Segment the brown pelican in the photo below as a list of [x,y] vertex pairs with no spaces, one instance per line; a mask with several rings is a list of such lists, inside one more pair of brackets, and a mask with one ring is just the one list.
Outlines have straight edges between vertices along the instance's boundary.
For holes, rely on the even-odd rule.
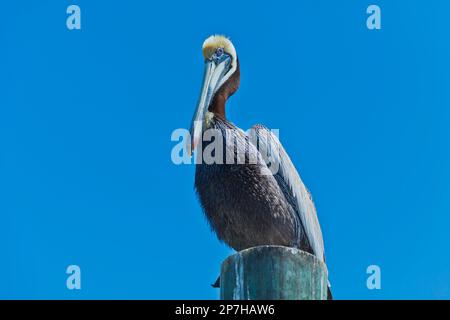
[[[251,247],[262,245],[278,245],[296,247],[315,255],[319,260],[324,261],[324,246],[321,230],[313,201],[288,155],[276,136],[264,126],[256,125],[250,131],[256,135],[256,141],[227,120],[225,110],[227,99],[237,91],[240,81],[240,67],[235,48],[230,40],[223,36],[214,35],[206,39],[202,49],[205,62],[205,70],[203,84],[199,102],[192,121],[191,132],[192,143],[189,151],[203,152],[213,140],[205,142],[204,134],[209,128],[222,132],[223,154],[222,160],[228,157],[234,158],[234,163],[223,160],[224,163],[208,163],[204,162],[196,164],[195,188],[206,217],[219,239],[238,251]],[[267,158],[261,152],[261,146],[274,151],[271,158],[271,165],[276,164],[277,172],[272,172],[266,162],[261,160]],[[239,150],[244,150],[244,163],[238,161]],[[252,157],[259,160],[255,164],[249,161]]]

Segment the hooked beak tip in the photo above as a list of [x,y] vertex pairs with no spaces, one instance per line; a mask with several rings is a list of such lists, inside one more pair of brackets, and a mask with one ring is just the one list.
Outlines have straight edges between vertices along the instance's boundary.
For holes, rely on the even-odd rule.
[[191,157],[193,154],[197,145],[197,144],[194,137],[187,139],[187,145],[186,147],[188,156]]

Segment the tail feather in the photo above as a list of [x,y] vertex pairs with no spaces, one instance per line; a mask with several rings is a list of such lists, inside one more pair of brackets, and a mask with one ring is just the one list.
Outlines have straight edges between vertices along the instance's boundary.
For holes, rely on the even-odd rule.
[[333,300],[333,296],[331,291],[330,286],[327,286],[327,300]]
[[220,274],[219,276],[213,284],[210,285],[214,288],[220,288]]

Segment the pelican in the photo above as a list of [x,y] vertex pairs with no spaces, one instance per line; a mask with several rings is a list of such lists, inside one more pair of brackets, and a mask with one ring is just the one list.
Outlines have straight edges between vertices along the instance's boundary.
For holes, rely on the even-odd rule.
[[[240,67],[235,47],[227,37],[219,35],[212,35],[204,41],[202,51],[205,63],[204,79],[198,104],[193,117],[190,133],[192,138],[189,152],[206,150],[210,142],[205,140],[203,135],[210,128],[222,133],[224,156],[234,158],[235,163],[196,163],[195,189],[203,210],[212,229],[217,235],[219,239],[237,251],[260,245],[278,245],[298,248],[316,256],[320,261],[325,262],[323,238],[314,203],[310,194],[301,179],[291,160],[275,134],[262,125],[255,125],[249,131],[255,134],[256,140],[237,127],[227,119],[225,106],[227,101],[238,89],[240,81]],[[276,164],[276,172],[271,171],[261,151],[261,146],[277,151],[272,154],[271,165]],[[245,162],[238,164],[238,150],[246,150],[244,161],[252,158],[257,159],[256,163]],[[234,145],[230,147],[230,141],[234,141]]]

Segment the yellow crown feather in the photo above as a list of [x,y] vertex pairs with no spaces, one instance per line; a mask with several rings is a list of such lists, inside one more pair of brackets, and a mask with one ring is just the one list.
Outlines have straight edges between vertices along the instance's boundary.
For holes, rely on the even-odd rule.
[[210,59],[213,55],[215,52],[217,48],[223,48],[224,52],[228,54],[232,57],[232,64],[234,64],[236,59],[236,51],[233,44],[232,43],[227,37],[220,35],[212,35],[204,41],[202,49],[203,55],[205,59]]

